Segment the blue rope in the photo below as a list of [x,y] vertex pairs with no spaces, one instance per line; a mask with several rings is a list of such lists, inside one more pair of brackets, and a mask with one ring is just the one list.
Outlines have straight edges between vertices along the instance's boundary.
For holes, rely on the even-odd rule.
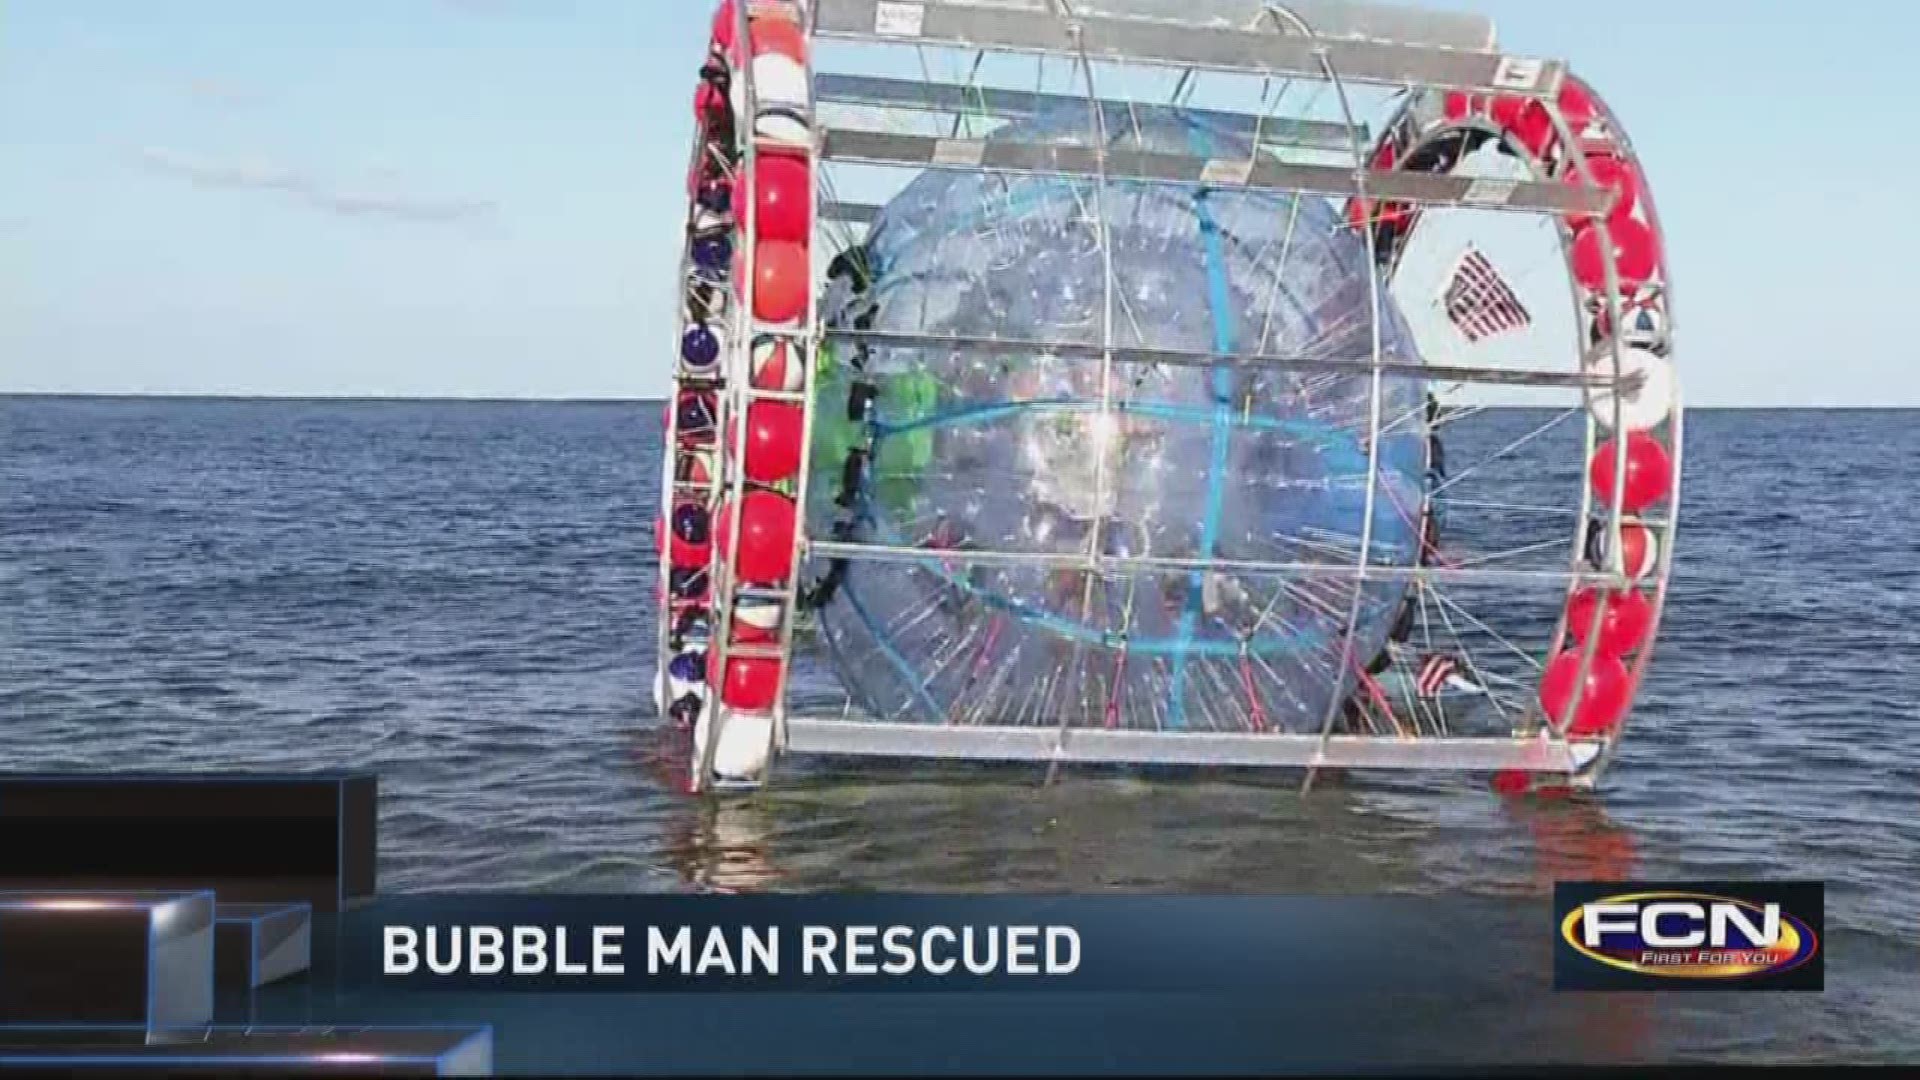
[[855,616],[866,629],[883,655],[908,687],[918,703],[926,709],[930,720],[938,721],[945,712],[927,690],[927,684],[932,678],[930,673],[926,680],[920,679],[912,666],[893,644],[889,636],[860,601],[849,580],[843,579],[839,588]]
[[[899,423],[874,422],[875,441],[925,430],[996,421],[1029,411],[1092,412],[1101,408],[1097,400],[1072,398],[1048,398],[968,404]],[[1242,414],[1229,409],[1223,419],[1230,427],[1282,432],[1307,442],[1323,453],[1337,456],[1329,465],[1329,472],[1337,473],[1344,469],[1364,471],[1367,458],[1359,448],[1357,435],[1325,422],[1275,417],[1257,413]],[[1220,407],[1205,409],[1176,403],[1136,401],[1114,403],[1117,412],[1173,422],[1214,423],[1223,420]]]
[[[1202,560],[1214,558],[1224,501],[1225,476],[1230,440],[1232,377],[1230,367],[1216,363],[1212,377],[1215,398],[1211,452],[1207,477],[1206,501],[1200,541]],[[1205,249],[1215,355],[1226,356],[1233,352],[1233,329],[1228,308],[1231,301],[1221,233],[1206,201],[1210,190],[1202,187],[1193,194],[1193,203]],[[1168,727],[1177,730],[1186,728],[1185,701],[1188,656],[1203,597],[1205,575],[1196,569],[1189,574],[1189,593],[1181,616],[1176,644]],[[1189,121],[1189,133],[1198,153],[1210,157],[1212,140],[1203,129]]]

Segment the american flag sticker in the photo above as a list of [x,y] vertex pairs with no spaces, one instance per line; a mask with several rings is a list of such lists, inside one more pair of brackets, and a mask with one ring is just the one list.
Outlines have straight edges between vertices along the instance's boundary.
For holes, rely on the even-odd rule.
[[1422,698],[1437,698],[1449,684],[1458,671],[1457,662],[1451,657],[1441,654],[1427,656],[1416,678],[1416,692]]
[[1462,256],[1451,275],[1442,298],[1448,318],[1470,341],[1476,343],[1498,334],[1523,328],[1531,325],[1531,315],[1485,254],[1471,247]]

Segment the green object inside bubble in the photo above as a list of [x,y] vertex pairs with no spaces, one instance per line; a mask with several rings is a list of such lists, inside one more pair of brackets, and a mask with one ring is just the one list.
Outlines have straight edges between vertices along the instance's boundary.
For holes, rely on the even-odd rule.
[[[892,510],[906,509],[911,503],[919,479],[933,460],[935,430],[928,427],[896,434],[882,433],[876,439],[875,459],[869,475],[871,493],[879,505]],[[884,427],[904,426],[933,415],[939,404],[939,382],[923,370],[869,375],[878,390],[875,413]],[[838,477],[850,452],[865,441],[864,425],[848,419],[844,400],[816,401],[815,424],[820,465]],[[841,363],[833,343],[826,343],[817,351],[816,386],[833,386]]]

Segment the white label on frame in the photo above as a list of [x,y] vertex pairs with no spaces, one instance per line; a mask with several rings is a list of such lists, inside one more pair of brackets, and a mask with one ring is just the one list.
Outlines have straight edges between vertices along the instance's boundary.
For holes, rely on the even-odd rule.
[[1518,181],[1500,178],[1482,177],[1472,180],[1462,197],[1463,202],[1479,204],[1506,204],[1518,186]]
[[1542,60],[1508,56],[1501,59],[1492,80],[1495,86],[1504,89],[1523,91],[1534,89],[1543,75],[1544,65]]
[[875,34],[902,37],[919,37],[923,32],[925,9],[922,3],[900,2],[896,0],[882,0],[877,4],[875,18]]
[[1202,170],[1200,178],[1201,182],[1214,185],[1245,185],[1250,180],[1255,163],[1250,159],[1213,159],[1206,162]]

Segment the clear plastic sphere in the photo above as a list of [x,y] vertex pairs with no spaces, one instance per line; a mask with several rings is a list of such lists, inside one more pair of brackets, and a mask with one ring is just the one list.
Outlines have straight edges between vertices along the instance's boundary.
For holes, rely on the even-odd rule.
[[[1422,381],[1367,370],[1302,371],[1234,361],[1260,355],[1365,362],[1375,354],[1417,362],[1414,342],[1371,266],[1365,241],[1323,196],[938,170],[920,175],[883,209],[864,248],[872,284],[863,294],[836,285],[822,308],[829,326],[955,339],[925,347],[835,345],[820,361],[808,535],[930,551],[907,561],[852,560],[819,614],[820,633],[840,677],[860,704],[880,719],[972,724],[1062,724],[1143,730],[1317,730],[1384,643],[1407,590],[1404,575],[1359,581],[1363,533],[1371,566],[1407,566],[1417,559],[1427,448]],[[1106,134],[1112,148],[1244,160],[1248,149],[1174,111],[1142,111]],[[1080,108],[1010,126],[995,139],[1091,146],[1090,116]],[[966,565],[939,549],[1172,560],[1153,567],[1008,560]],[[1056,343],[1194,354],[1189,362],[1122,362],[1049,350]],[[846,456],[872,437],[873,455],[851,510],[839,504]],[[876,388],[870,424],[849,420],[847,402],[859,380]],[[1340,666],[1357,589],[1361,592],[1350,665]],[[1378,455],[1369,470],[1377,391]]]

